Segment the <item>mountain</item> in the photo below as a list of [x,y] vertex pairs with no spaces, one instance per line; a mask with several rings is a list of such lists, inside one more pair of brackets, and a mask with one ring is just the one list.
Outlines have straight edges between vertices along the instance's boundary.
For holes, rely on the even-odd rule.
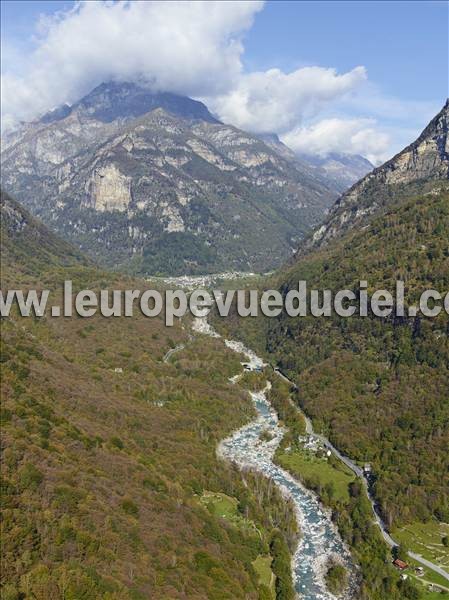
[[[266,323],[265,346],[273,360],[298,386],[297,401],[313,421],[315,429],[325,434],[338,449],[361,465],[369,463],[371,471],[371,487],[381,515],[394,538],[400,528],[448,522],[449,461],[447,452],[449,438],[449,316],[443,311],[438,318],[408,317],[325,317],[289,318],[285,315]],[[309,289],[338,291],[348,289],[359,295],[359,281],[367,280],[370,294],[377,290],[390,290],[394,294],[396,278],[405,281],[407,306],[417,305],[421,293],[427,289],[436,289],[443,294],[449,289],[448,246],[449,232],[449,185],[445,190],[405,198],[399,205],[371,218],[361,231],[357,227],[302,257],[270,283],[284,295],[298,286],[298,281],[305,280]],[[392,590],[382,589],[380,572],[383,553],[372,532],[360,534],[356,530],[360,512],[352,499],[344,509],[335,497],[326,500],[330,508],[337,512],[337,524],[350,545],[357,539],[355,553],[361,565],[364,581],[362,598],[379,599],[397,597]],[[311,484],[319,491],[324,484],[319,479]],[[401,592],[399,598],[418,597]],[[295,460],[287,455],[291,465]],[[418,536],[418,554],[421,544]]]
[[[229,337],[238,336],[250,346],[255,347],[293,381],[297,390],[294,399],[312,420],[315,430],[324,434],[343,453],[361,465],[369,463],[371,471],[371,490],[387,527],[395,537],[401,527],[421,529],[449,522],[448,488],[449,460],[447,450],[449,443],[449,318],[444,309],[436,318],[426,318],[422,315],[376,317],[370,311],[366,317],[289,317],[284,311],[276,318],[243,319],[234,314],[230,320],[216,319],[216,325]],[[305,280],[308,290],[318,290],[322,302],[322,290],[350,290],[360,298],[360,281],[367,281],[370,296],[375,290],[389,290],[394,296],[397,279],[404,280],[407,306],[418,306],[422,291],[435,288],[444,296],[449,288],[449,183],[447,177],[447,104],[416,142],[354,187],[338,204],[329,221],[335,224],[334,234],[302,253],[264,282],[263,289],[277,289],[283,297]],[[317,492],[333,512],[336,523],[360,564],[363,582],[360,598],[372,600],[387,598],[417,598],[416,590],[405,590],[386,583],[385,548],[374,530],[366,526],[370,509],[363,506],[361,489],[351,489],[344,503],[334,490],[327,490],[327,477],[317,468],[312,475],[309,460],[296,436],[291,434],[279,460]],[[374,208],[355,218],[351,202],[356,197],[361,206]],[[418,553],[426,538],[417,536]],[[336,215],[346,215],[342,223]]]
[[296,160],[297,156],[294,151],[281,141],[277,134],[273,133],[266,133],[264,134],[259,134],[258,136],[264,143],[289,160]]
[[276,134],[263,134],[259,136],[265,143],[287,159],[299,162],[303,169],[308,169],[310,174],[320,177],[324,181],[332,188],[341,193],[345,191],[353,184],[359,180],[374,168],[372,164],[362,156],[358,155],[339,153],[334,152],[323,156],[304,153],[296,153],[281,141]]
[[[449,459],[447,451],[449,443],[449,317],[443,312],[435,319],[399,317],[289,317],[283,312],[278,318],[241,319],[235,314],[227,320],[217,318],[214,324],[228,337],[238,337],[249,346],[257,349],[293,382],[297,391],[290,396],[313,421],[314,430],[323,434],[342,452],[360,465],[369,464],[371,471],[371,489],[388,529],[399,539],[398,531],[424,531],[428,528],[443,529],[449,521],[448,489]],[[394,290],[398,276],[405,281],[408,305],[416,304],[423,290],[433,288],[444,294],[449,288],[448,248],[449,230],[449,189],[407,198],[393,209],[372,218],[363,230],[353,230],[302,256],[264,283],[263,289],[278,289],[283,297],[291,290],[298,289],[298,281],[307,281],[308,290],[351,290],[358,295],[360,280],[367,280],[370,294],[379,289]],[[294,433],[297,429],[288,401],[282,417],[288,434],[277,460],[308,487],[314,489],[333,513],[335,522],[361,568],[362,585],[358,599],[372,600],[417,598],[417,590],[403,591],[401,584],[387,583],[390,576],[386,547],[372,521],[371,507],[366,503],[362,486],[350,487],[348,496],[343,500],[335,483],[342,479],[342,465],[335,465],[330,489],[328,468],[314,464]],[[418,555],[427,537],[409,537]]]
[[[215,339],[190,337],[180,324],[167,329],[162,318],[145,318],[137,309],[133,319],[77,318],[21,318],[15,309],[8,318],[2,316],[1,340],[2,512],[2,544],[1,595],[5,600],[62,598],[71,599],[140,600],[227,599],[252,600],[272,596],[254,568],[253,561],[265,563],[268,582],[276,579],[270,568],[271,561],[283,564],[276,548],[284,549],[295,529],[293,512],[275,486],[249,472],[242,474],[216,457],[217,443],[254,416],[250,397],[237,385],[230,385],[228,378],[241,370],[238,356]],[[75,292],[81,289],[144,289],[146,283],[96,269],[90,262],[56,236],[7,195],[1,195],[1,254],[9,271],[2,269],[2,290],[50,289],[52,303],[60,303],[62,280],[72,279]],[[165,362],[166,353],[181,343],[184,349]],[[270,548],[274,534],[282,543]]]
[[44,115],[41,119],[41,123],[49,123],[62,120],[74,112],[83,113],[98,121],[108,123],[116,120],[133,119],[155,109],[160,108],[174,115],[187,119],[198,119],[212,123],[220,123],[202,103],[189,98],[170,93],[153,92],[134,83],[121,83],[112,82],[101,84],[85,97],[72,106],[65,105]]
[[368,173],[375,168],[367,159],[360,155],[349,154],[332,152],[324,156],[317,155],[303,154],[297,155],[304,161],[312,165],[317,167],[320,173],[332,185],[342,193],[346,191],[350,186],[357,182]]
[[36,277],[38,273],[42,273],[52,268],[64,268],[74,266],[88,266],[91,262],[71,245],[59,238],[45,226],[33,217],[17,202],[0,189],[1,233],[1,264],[2,282],[15,281]]
[[434,183],[449,179],[449,140],[448,136],[449,116],[449,99],[444,106],[415,141],[390,160],[367,175],[340,197],[332,208],[323,225],[316,231],[311,239],[305,244],[306,248],[321,246],[352,228],[364,225],[370,216],[393,206],[404,197],[435,187]]
[[101,85],[71,107],[65,106],[22,128],[6,139],[2,156],[2,175],[4,188],[15,195],[32,212],[73,243],[105,265],[143,274],[201,272],[233,269],[266,271],[278,265],[293,252],[309,229],[318,223],[338,194],[317,171],[266,144],[258,138],[215,119],[203,104],[174,94],[152,93],[139,85],[111,83]]

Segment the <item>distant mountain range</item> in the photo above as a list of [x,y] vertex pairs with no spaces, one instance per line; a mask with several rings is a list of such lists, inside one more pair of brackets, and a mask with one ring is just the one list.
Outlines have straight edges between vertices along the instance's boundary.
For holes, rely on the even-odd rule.
[[2,158],[2,181],[4,188],[64,237],[108,267],[119,268],[140,274],[163,273],[167,274],[194,273],[230,269],[266,271],[280,265],[298,246],[308,231],[319,223],[342,189],[343,172],[352,170],[342,166],[338,178],[329,166],[299,159],[286,146],[263,140],[217,120],[202,103],[170,93],[153,93],[135,83],[107,83],[99,86],[72,106],[65,105],[46,114],[40,120],[26,124],[4,139]]
[[316,174],[324,178],[333,187],[338,191],[342,193],[372,170],[374,169],[374,165],[362,156],[358,155],[330,152],[325,155],[317,155],[302,153],[296,153],[283,143],[276,134],[264,134],[259,136],[265,143],[290,160],[295,160],[300,162],[308,168],[313,168]]
[[345,192],[349,187],[374,169],[374,165],[368,160],[360,155],[353,155],[333,152],[323,156],[317,156],[301,154],[297,156],[310,164],[315,165],[321,174],[341,192]]

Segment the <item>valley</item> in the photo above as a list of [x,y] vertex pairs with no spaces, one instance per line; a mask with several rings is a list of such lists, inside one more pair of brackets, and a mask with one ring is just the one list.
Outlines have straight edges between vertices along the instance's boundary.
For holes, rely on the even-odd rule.
[[[237,470],[217,459],[215,451],[219,441],[254,417],[254,409],[244,391],[227,380],[241,369],[237,356],[214,339],[192,339],[181,325],[167,329],[161,319],[138,318],[113,322],[98,316],[88,319],[21,319],[15,314],[2,324],[1,368],[3,469],[2,475],[2,597],[12,600],[28,597],[40,600],[94,598],[113,600],[153,598],[260,598],[259,577],[252,564],[259,556],[268,556],[274,534],[283,548],[297,536],[294,513],[278,491],[255,474],[248,473],[244,484]],[[131,280],[95,268],[2,193],[2,284],[28,287],[46,285],[58,290],[60,277],[73,279],[75,287],[125,287]],[[206,491],[235,498],[237,514],[254,523],[257,529],[242,527],[210,512],[200,499]],[[182,344],[187,348],[163,362],[167,352]]]
[[[213,324],[224,337],[237,336],[286,377],[285,386],[293,386],[293,407],[287,390],[281,391],[278,413],[284,422],[290,422],[291,435],[287,433],[279,453],[280,464],[302,479],[332,509],[342,538],[348,542],[364,576],[360,598],[414,597],[413,582],[426,597],[446,589],[448,580],[445,558],[429,562],[429,550],[418,551],[420,541],[394,538],[395,531],[405,531],[412,522],[419,528],[442,526],[448,522],[448,389],[448,318],[443,313],[439,319],[367,318],[292,318],[283,313],[275,318],[243,319],[235,311],[228,320],[213,316]],[[258,290],[278,289],[283,298],[302,281],[317,290],[357,290],[360,280],[367,280],[369,290],[390,289],[398,278],[405,282],[408,304],[416,302],[421,290],[434,287],[449,288],[447,123],[449,111],[447,103],[414,144],[355,186],[350,194],[339,199],[322,229],[324,236],[321,240],[320,228],[282,269],[258,283]],[[349,499],[340,481],[346,481],[340,468],[335,470],[335,485],[331,485],[329,465],[313,462],[298,441],[305,431],[295,415],[295,405],[307,415],[319,441],[360,478],[364,464],[368,464],[370,501],[360,480],[349,482]],[[420,577],[413,573],[396,586],[386,579],[387,545],[413,567],[425,565]],[[350,204],[358,193],[357,206],[369,207],[368,212],[357,214]],[[421,161],[420,172],[431,170],[420,180],[413,168]],[[403,180],[400,184],[388,182],[391,172]],[[373,529],[373,507],[377,524]],[[427,588],[437,583],[434,592]],[[377,188],[370,187],[375,179]]]
[[1,0],[2,99],[0,165],[0,537],[0,600],[443,600],[449,596],[449,113],[448,80],[449,0],[384,2],[218,1]]
[[[293,557],[293,583],[296,593],[306,600],[331,600],[334,596],[327,590],[325,575],[334,560],[344,568],[348,581],[343,594],[339,594],[340,598],[352,598],[356,592],[357,580],[349,552],[339,537],[329,516],[314,496],[294,479],[284,470],[275,465],[273,458],[285,432],[278,422],[278,418],[267,398],[271,385],[268,381],[266,387],[257,392],[248,391],[257,410],[258,418],[234,433],[228,438],[220,442],[217,455],[239,466],[242,471],[254,470],[263,474],[277,485],[284,496],[293,502],[301,536]],[[224,339],[225,345],[243,355],[251,368],[263,368],[263,361],[240,343]],[[216,333],[205,320],[197,319],[193,326],[195,330],[212,337],[217,337]],[[286,590],[275,597],[294,598],[294,592],[284,583]]]

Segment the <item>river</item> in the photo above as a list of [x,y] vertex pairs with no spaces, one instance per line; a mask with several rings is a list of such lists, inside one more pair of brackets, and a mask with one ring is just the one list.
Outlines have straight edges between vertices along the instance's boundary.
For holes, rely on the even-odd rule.
[[[275,452],[285,432],[278,422],[277,415],[268,401],[266,393],[269,389],[269,381],[265,390],[257,393],[249,391],[257,412],[257,418],[241,428],[220,443],[217,452],[219,456],[238,465],[242,470],[251,469],[261,473],[275,482],[285,496],[293,501],[301,534],[300,539],[292,560],[292,568],[295,591],[302,600],[334,600],[335,596],[326,589],[324,577],[329,561],[333,560],[345,566],[349,575],[349,584],[347,590],[338,598],[345,599],[353,598],[356,585],[356,569],[351,559],[350,552],[341,539],[328,511],[322,506],[315,494],[308,490],[287,472],[273,462]],[[254,367],[260,367],[265,364],[255,353],[244,347],[242,343],[224,339],[225,344],[234,351],[245,356],[247,362]],[[193,329],[197,332],[215,337],[220,337],[205,319],[195,319]],[[261,441],[260,436],[266,430],[272,438],[268,441]]]
[[[249,391],[258,413],[258,420],[241,429],[220,444],[219,451],[223,457],[236,463],[242,468],[254,468],[272,478],[295,503],[299,522],[303,533],[303,538],[294,556],[294,569],[295,587],[305,600],[334,598],[324,589],[323,572],[325,563],[332,555],[340,557],[352,576],[351,588],[354,584],[355,572],[348,550],[343,544],[327,512],[320,504],[314,494],[304,488],[285,471],[273,463],[274,453],[282,438],[283,432],[277,422],[276,415],[267,401],[265,393],[255,394]],[[391,536],[380,515],[367,478],[364,472],[355,462],[335,448],[327,438],[314,432],[311,421],[302,413],[305,419],[307,433],[316,437],[338,458],[345,464],[362,480],[373,510],[373,521],[379,528],[386,544],[391,548],[399,545]],[[228,278],[229,273],[200,277],[173,278],[170,283],[180,285],[190,290],[195,289],[201,283],[210,284]],[[241,342],[224,340],[227,346],[240,354],[244,354],[252,366],[263,366],[263,362],[254,352],[244,347]],[[448,581],[449,575],[445,569],[416,553],[409,551],[409,556],[422,565],[430,569]],[[205,319],[196,318],[192,327],[198,332],[216,337],[220,337]],[[260,441],[259,435],[266,428],[273,437],[270,443]],[[231,273],[234,279],[254,277],[254,273]],[[278,376],[292,383],[282,372],[275,370]],[[166,355],[167,361],[178,348]],[[306,498],[312,499],[310,506]],[[319,530],[320,534],[313,539]]]

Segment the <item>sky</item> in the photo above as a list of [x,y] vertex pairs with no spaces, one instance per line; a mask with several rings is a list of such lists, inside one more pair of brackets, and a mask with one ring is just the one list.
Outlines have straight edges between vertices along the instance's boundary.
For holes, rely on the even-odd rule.
[[310,2],[257,1],[243,2],[129,2],[1,1],[2,53],[2,124],[4,129],[13,128],[22,120],[30,120],[65,102],[73,103],[100,83],[111,79],[140,81],[156,90],[170,91],[200,99],[222,120],[255,133],[278,133],[282,140],[298,152],[325,154],[332,152],[359,153],[379,165],[413,140],[442,106],[448,95],[448,3],[427,1],[381,2],[358,1]]

